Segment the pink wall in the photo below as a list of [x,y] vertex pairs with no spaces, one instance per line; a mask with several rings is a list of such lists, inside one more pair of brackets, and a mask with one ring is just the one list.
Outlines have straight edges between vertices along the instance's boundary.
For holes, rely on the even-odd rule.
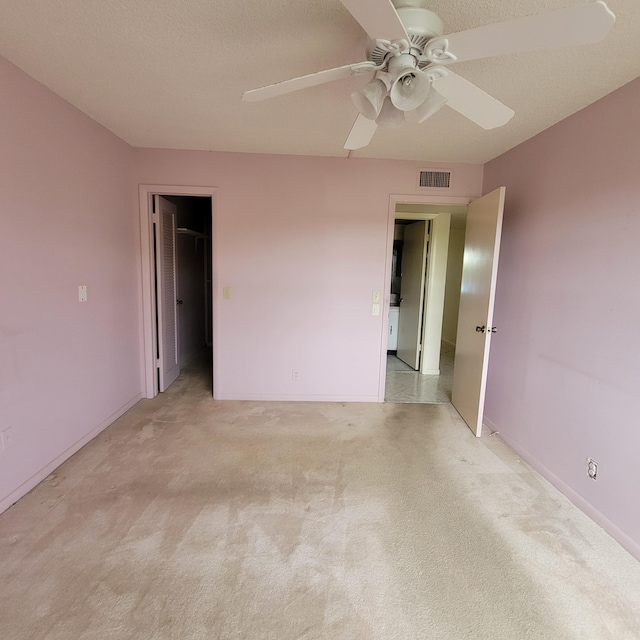
[[[378,400],[383,316],[372,317],[372,290],[386,291],[385,267],[389,194],[426,195],[416,189],[417,170],[425,165],[413,162],[216,153],[146,149],[135,151],[135,181],[146,184],[218,186],[217,208],[214,212],[215,270],[214,324],[219,338],[215,348],[217,396],[222,399],[281,399]],[[482,166],[460,165],[455,168],[452,196],[479,196],[482,178]],[[232,299],[222,300],[221,287],[231,287]],[[292,369],[300,370],[299,380],[292,380]]]
[[[638,391],[640,387],[640,298],[638,280],[640,269],[640,80],[635,81],[486,165],[485,191],[506,184],[507,196],[495,313],[498,333],[492,343],[486,411],[490,423],[520,453],[640,558],[640,510],[638,506],[638,457],[640,453],[640,429],[638,423]],[[587,478],[587,456],[599,462],[599,476],[595,482]]]
[[[140,397],[139,285],[139,243],[134,184],[130,180],[131,148],[4,60],[0,58],[0,211],[2,231],[0,237],[0,429],[12,428],[13,446],[0,454],[0,512],[37,483],[53,467]],[[78,285],[88,285],[88,303],[78,303]]]

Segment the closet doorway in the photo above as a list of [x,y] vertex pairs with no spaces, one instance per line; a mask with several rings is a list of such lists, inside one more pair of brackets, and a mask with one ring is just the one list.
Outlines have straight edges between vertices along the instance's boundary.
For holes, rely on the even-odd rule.
[[176,256],[175,264],[176,314],[176,339],[177,363],[181,371],[199,359],[211,363],[212,335],[212,273],[211,250],[211,199],[206,197],[186,196],[163,196],[176,207],[175,230],[175,240]]
[[215,205],[215,189],[140,185],[141,239],[143,262],[142,285],[146,397],[150,398],[169,388],[184,367],[194,366],[208,378],[207,385],[215,395],[215,368],[214,295],[215,253],[214,249]]

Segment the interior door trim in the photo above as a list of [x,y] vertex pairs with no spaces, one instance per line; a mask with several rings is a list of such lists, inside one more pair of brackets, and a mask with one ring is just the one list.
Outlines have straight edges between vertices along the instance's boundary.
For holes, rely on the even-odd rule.
[[145,398],[154,398],[158,393],[158,382],[156,372],[156,332],[155,321],[156,305],[154,293],[153,216],[153,195],[172,196],[202,196],[211,198],[212,210],[212,279],[213,361],[213,396],[217,398],[218,375],[218,360],[215,345],[220,343],[217,335],[219,324],[217,316],[217,306],[215,302],[219,288],[217,262],[218,251],[217,216],[217,198],[218,188],[211,186],[193,186],[158,184],[140,184],[138,188],[139,200],[140,247],[141,253],[140,285],[142,314],[141,325],[142,349],[142,391]]
[[[390,292],[387,285],[391,279],[392,260],[393,254],[394,226],[397,215],[396,208],[398,204],[414,204],[433,205],[437,207],[442,207],[444,213],[458,206],[465,207],[478,196],[437,196],[390,194],[389,198],[386,257],[385,261],[384,292],[383,303],[381,311],[382,316],[380,343],[380,356],[378,394],[378,401],[383,403],[385,398],[386,378],[387,343],[389,330],[388,318],[390,303]],[[414,214],[403,211],[400,216],[404,219],[413,219],[420,220],[437,218],[438,213],[424,214]]]

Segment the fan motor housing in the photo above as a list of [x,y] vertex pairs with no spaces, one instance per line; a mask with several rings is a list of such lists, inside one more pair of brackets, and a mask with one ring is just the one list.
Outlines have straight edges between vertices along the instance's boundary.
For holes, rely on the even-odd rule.
[[[421,3],[408,0],[400,0],[397,4],[401,5],[396,10],[410,38],[411,48],[416,49],[422,54],[428,41],[434,38],[442,36],[444,32],[444,26],[442,20],[433,12],[423,7],[417,6]],[[367,50],[367,59],[378,65],[382,65],[388,55],[388,51],[378,46],[375,41],[370,41]]]
[[396,10],[409,36],[416,36],[429,38],[429,39],[442,36],[444,32],[444,26],[442,21],[438,15],[431,11],[425,8],[419,8],[408,6],[402,6]]

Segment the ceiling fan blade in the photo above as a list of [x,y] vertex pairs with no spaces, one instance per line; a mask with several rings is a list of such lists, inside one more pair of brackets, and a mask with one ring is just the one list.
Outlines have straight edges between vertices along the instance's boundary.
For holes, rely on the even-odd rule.
[[472,60],[502,55],[593,43],[600,41],[604,38],[615,21],[615,16],[602,0],[586,4],[483,26],[451,34],[431,41],[428,46],[428,51],[448,50],[459,61]]
[[514,111],[473,84],[447,69],[439,68],[440,76],[433,80],[434,87],[447,101],[448,106],[452,108],[478,125],[487,130],[502,126],[508,122],[515,115]]
[[432,86],[426,100],[418,107],[416,111],[418,118],[418,124],[422,123],[437,112],[449,101]]
[[385,39],[390,41],[399,40],[409,41],[409,37],[403,24],[400,19],[396,10],[390,0],[340,0],[345,7],[359,23],[372,40]]
[[355,122],[345,143],[344,148],[350,150],[354,150],[362,148],[369,144],[378,126],[374,120],[371,120],[359,114]]
[[288,93],[325,83],[346,78],[355,73],[363,73],[375,66],[372,62],[368,62],[356,63],[311,74],[277,83],[260,88],[247,91],[243,93],[242,100],[248,102],[260,101]]

